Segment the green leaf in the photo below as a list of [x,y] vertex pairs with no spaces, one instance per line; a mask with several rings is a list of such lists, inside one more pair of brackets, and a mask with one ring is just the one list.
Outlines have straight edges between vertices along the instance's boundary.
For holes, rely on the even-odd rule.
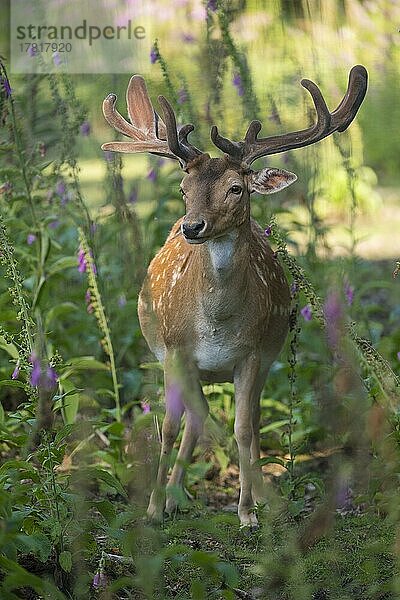
[[289,420],[288,419],[285,419],[281,420],[275,421],[266,426],[262,427],[260,430],[260,434],[270,432],[289,424]]
[[46,278],[42,274],[39,281],[39,282],[36,288],[34,297],[32,305],[32,309],[36,308],[35,307],[39,302],[41,294],[42,294],[43,288],[46,282]]
[[46,562],[51,554],[52,549],[52,545],[49,539],[43,533],[37,532],[29,535],[19,534],[16,540],[17,547],[21,552],[34,554],[42,562]]
[[141,363],[139,366],[139,368],[143,369],[154,370],[159,370],[163,371],[163,365],[159,362],[149,362],[145,363]]
[[201,600],[205,598],[206,596],[206,587],[203,581],[199,580],[193,580],[190,588],[191,598],[194,600]]
[[239,576],[237,571],[234,565],[230,563],[226,562],[218,562],[216,566],[217,570],[221,574],[223,582],[228,584],[231,587],[237,587],[239,580]]
[[47,312],[46,319],[46,326],[48,327],[52,320],[59,317],[69,313],[69,312],[74,311],[78,309],[77,305],[71,302],[66,302],[55,305]]
[[18,380],[11,380],[7,379],[5,380],[0,380],[0,386],[16,387],[25,389],[23,388],[25,387],[24,383]]
[[76,369],[90,369],[109,370],[109,367],[103,363],[97,360],[92,356],[83,356],[79,357],[76,357],[69,359],[68,364],[72,365]]
[[60,444],[64,442],[64,441],[71,433],[74,429],[74,425],[73,424],[69,424],[67,425],[63,425],[65,426],[60,429],[59,429],[55,437],[54,442],[56,446],[62,445]]
[[65,600],[66,598],[50,581],[41,578],[29,572],[15,562],[0,554],[0,565],[6,576],[1,583],[0,592],[0,598],[11,598],[10,592],[15,589],[19,589],[22,581],[24,586],[30,587],[43,597],[50,598],[53,600]]
[[75,422],[79,407],[80,399],[81,397],[80,392],[82,390],[77,390],[76,386],[68,379],[63,379],[60,382],[60,386],[62,391],[61,400],[62,409],[64,420],[66,424],[72,424]]
[[41,235],[41,239],[40,260],[42,269],[44,269],[45,264],[50,251],[50,239],[47,233],[44,233],[42,230]]
[[9,460],[3,464],[0,468],[0,475],[10,470],[14,469],[18,472],[20,476],[27,477],[26,472],[35,472],[35,470],[31,463],[24,461],[13,459],[15,460]]
[[298,500],[290,500],[288,503],[288,512],[294,517],[299,515],[303,509],[304,507],[304,502],[303,498]]
[[116,511],[113,503],[105,499],[106,500],[97,501],[92,503],[92,506],[97,509],[107,522],[110,526],[115,519],[116,515]]
[[59,563],[62,568],[65,572],[70,573],[72,568],[72,556],[70,551],[63,551],[59,556]]
[[107,485],[112,488],[118,493],[126,499],[127,499],[127,494],[125,490],[119,481],[109,472],[104,470],[97,467],[89,467],[85,469],[82,469],[79,474],[81,476],[84,478],[97,479],[104,482]]
[[63,257],[54,262],[47,270],[47,276],[48,278],[58,273],[63,271],[68,268],[77,267],[77,256],[71,256],[69,257]]
[[[12,358],[17,359],[18,359],[19,355],[18,351],[15,345],[11,343],[12,344],[8,344],[5,340],[4,337],[0,336],[0,349],[5,350]],[[2,316],[5,321],[3,314]]]
[[62,381],[68,378],[72,374],[80,370],[91,370],[89,369],[98,370],[109,371],[109,366],[97,360],[92,356],[83,356],[81,357],[75,357],[69,360],[65,367],[61,370],[59,379]]

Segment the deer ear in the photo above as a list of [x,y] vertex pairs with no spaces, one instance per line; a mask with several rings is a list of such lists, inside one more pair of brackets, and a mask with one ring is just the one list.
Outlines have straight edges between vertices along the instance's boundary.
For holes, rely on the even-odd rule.
[[249,178],[249,189],[250,193],[257,192],[261,194],[269,194],[274,193],[288,186],[297,180],[297,176],[293,173],[282,169],[272,168],[265,168],[259,171],[252,172]]

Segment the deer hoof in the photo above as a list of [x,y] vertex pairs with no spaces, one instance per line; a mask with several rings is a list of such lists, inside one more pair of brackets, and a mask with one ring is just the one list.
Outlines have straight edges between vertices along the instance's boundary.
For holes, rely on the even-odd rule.
[[150,522],[157,524],[163,523],[164,503],[163,498],[160,498],[153,492],[151,496],[149,504],[147,510],[147,517]]
[[253,533],[259,529],[258,519],[254,513],[243,513],[239,515],[240,523],[240,530],[247,534]]

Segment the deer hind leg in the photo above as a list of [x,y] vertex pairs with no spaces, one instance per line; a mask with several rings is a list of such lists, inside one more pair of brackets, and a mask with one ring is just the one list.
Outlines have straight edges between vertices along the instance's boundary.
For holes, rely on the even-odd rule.
[[260,405],[261,395],[265,380],[267,376],[268,370],[267,368],[260,373],[252,402],[252,431],[251,454],[251,461],[253,473],[252,488],[252,496],[254,504],[264,504],[267,500],[264,480],[261,466],[255,464],[260,458],[260,419],[261,409]]
[[[249,527],[254,530],[258,525],[256,516],[253,511],[255,498],[263,497],[263,483],[261,470],[257,467],[253,467],[254,461],[258,459],[260,451],[259,442],[259,401],[263,379],[260,374],[260,358],[254,355],[249,357],[239,365],[234,374],[235,394],[235,425],[234,429],[239,453],[240,485],[240,493],[238,511],[241,527]],[[257,403],[258,409],[254,408]]]
[[[176,462],[175,462],[167,487],[167,492],[166,511],[171,514],[177,509],[179,502],[179,498],[183,496],[183,481],[186,467],[190,462],[193,452],[199,437],[203,431],[203,427],[209,411],[208,404],[203,394],[200,383],[196,380],[191,387],[191,392],[190,401],[185,401],[185,417],[186,421],[183,435]],[[198,392],[193,394],[193,390]]]
[[165,491],[172,449],[179,432],[182,414],[184,410],[184,406],[179,388],[174,377],[174,370],[170,357],[166,357],[164,374],[166,410],[162,428],[162,437],[161,452],[159,462],[156,485],[151,495],[147,511],[148,518],[156,522],[162,522],[166,496],[166,491]]

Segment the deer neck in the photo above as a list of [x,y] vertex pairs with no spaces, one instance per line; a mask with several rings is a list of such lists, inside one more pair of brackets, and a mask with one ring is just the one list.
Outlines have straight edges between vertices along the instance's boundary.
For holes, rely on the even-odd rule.
[[247,222],[238,228],[224,235],[214,239],[209,240],[202,245],[201,250],[201,257],[205,283],[226,289],[227,287],[232,288],[242,288],[246,279],[245,274],[248,268],[250,252],[250,222]]

